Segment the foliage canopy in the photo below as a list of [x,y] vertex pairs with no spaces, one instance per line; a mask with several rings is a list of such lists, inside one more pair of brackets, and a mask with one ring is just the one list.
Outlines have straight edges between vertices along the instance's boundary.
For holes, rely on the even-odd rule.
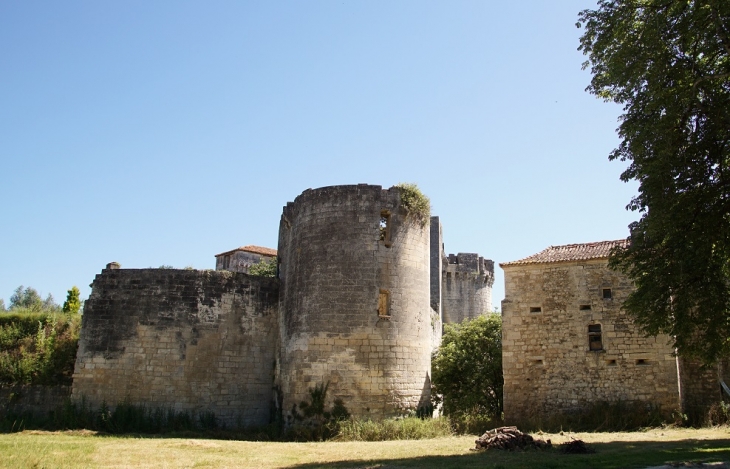
[[9,311],[16,311],[20,310],[38,312],[59,312],[59,307],[55,302],[53,296],[50,294],[43,300],[37,290],[31,287],[24,288],[22,285],[17,287],[10,299]]
[[673,337],[679,353],[698,356],[710,363],[729,350],[730,326],[730,3],[726,0],[600,0],[597,9],[580,12],[578,26],[586,28],[578,48],[589,57],[583,67],[590,67],[593,77],[587,90],[598,97],[624,105],[618,130],[621,142],[608,159],[630,162],[620,178],[625,181],[633,179],[640,183],[638,194],[626,208],[641,213],[640,219],[630,225],[630,246],[612,253],[610,265],[625,272],[637,287],[623,306],[647,334],[665,333]]
[[277,273],[277,264],[278,266],[277,256],[268,260],[262,259],[256,264],[252,265],[249,269],[249,274],[255,276],[272,277],[276,277]]
[[463,323],[445,326],[442,343],[432,359],[432,376],[433,394],[443,396],[443,410],[446,415],[478,414],[499,418],[502,411],[502,394],[503,382],[501,337],[502,323],[500,314],[489,314]]

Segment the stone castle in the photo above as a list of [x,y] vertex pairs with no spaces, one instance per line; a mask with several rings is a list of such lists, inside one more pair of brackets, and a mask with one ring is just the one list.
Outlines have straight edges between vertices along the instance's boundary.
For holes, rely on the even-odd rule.
[[[71,396],[94,405],[128,402],[199,412],[213,412],[224,424],[244,426],[265,424],[280,416],[289,422],[315,386],[328,385],[327,405],[340,398],[353,416],[380,418],[394,416],[429,406],[431,354],[440,341],[442,322],[457,322],[491,311],[491,290],[494,279],[494,263],[475,254],[445,255],[439,217],[419,221],[402,202],[400,189],[361,184],[307,190],[282,209],[277,250],[248,246],[216,255],[216,271],[161,269],[121,269],[113,262],[93,280],[91,294],[85,305]],[[245,273],[257,260],[274,258],[278,264],[277,278],[256,277]]]
[[[127,402],[213,413],[225,424],[244,426],[265,424],[280,417],[289,422],[314,387],[328,384],[327,407],[339,398],[354,416],[379,419],[429,406],[431,353],[440,344],[442,323],[456,323],[491,311],[494,263],[475,254],[445,255],[440,218],[418,221],[404,204],[399,189],[362,184],[307,190],[282,209],[277,250],[249,245],[216,255],[216,270],[122,269],[113,262],[96,277],[85,306],[72,390],[73,397],[93,404]],[[525,259],[500,264],[505,274],[505,298],[502,304],[503,328],[504,412],[508,424],[548,414],[579,411],[598,401],[643,402],[696,417],[720,398],[724,367],[709,370],[675,355],[668,336],[644,337],[620,308],[633,287],[628,279],[607,267],[609,250],[625,240],[551,247]],[[252,264],[273,259],[277,262],[277,278],[255,277],[247,273]]]

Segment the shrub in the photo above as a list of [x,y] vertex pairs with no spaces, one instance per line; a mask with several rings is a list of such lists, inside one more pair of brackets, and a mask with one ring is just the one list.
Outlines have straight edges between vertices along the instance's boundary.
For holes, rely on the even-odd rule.
[[276,277],[277,271],[277,256],[268,260],[262,258],[259,263],[252,265],[249,269],[249,274],[255,276],[272,277]]
[[416,184],[408,183],[399,183],[394,186],[399,190],[402,205],[409,211],[409,215],[422,226],[426,225],[430,220],[430,201],[428,197],[423,194]]
[[711,405],[708,410],[705,424],[709,426],[726,425],[730,422],[730,404],[720,401]]
[[397,419],[388,419],[381,421],[364,420],[353,418],[339,422],[337,435],[333,439],[340,441],[377,441],[436,438],[449,436],[453,434],[449,418],[445,417],[430,419],[423,419],[416,417],[408,417]]
[[76,315],[41,313],[16,309],[11,313],[0,315],[0,383],[13,384],[71,384],[80,327],[80,317]]

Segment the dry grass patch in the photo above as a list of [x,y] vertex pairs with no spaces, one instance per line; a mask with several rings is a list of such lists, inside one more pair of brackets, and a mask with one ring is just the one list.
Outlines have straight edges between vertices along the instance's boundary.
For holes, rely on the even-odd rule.
[[499,451],[473,452],[475,436],[450,437],[427,440],[411,440],[371,442],[277,443],[194,439],[119,437],[76,432],[55,433],[29,432],[0,435],[0,467],[117,468],[147,467],[156,468],[275,468],[312,469],[321,467],[391,469],[424,467],[441,468],[644,468],[671,462],[730,461],[730,432],[726,427],[700,430],[682,429],[656,430],[628,433],[574,433],[537,435],[556,444],[568,441],[573,437],[581,439],[596,449],[597,453],[586,455],[566,455],[553,451],[503,452]]

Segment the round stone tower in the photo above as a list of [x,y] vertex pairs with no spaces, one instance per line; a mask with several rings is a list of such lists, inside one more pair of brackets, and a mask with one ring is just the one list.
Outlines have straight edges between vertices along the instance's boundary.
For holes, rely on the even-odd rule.
[[428,404],[430,399],[430,364],[431,340],[429,274],[429,229],[427,213],[423,223],[402,204],[400,189],[361,184],[348,186],[334,186],[305,191],[284,208],[279,230],[280,326],[281,351],[277,372],[282,411],[287,422],[302,401],[311,402],[310,390],[319,385],[328,385],[326,409],[339,397],[352,415],[379,418],[397,415]]
[[442,294],[443,322],[449,324],[460,323],[467,319],[474,319],[479,316],[491,313],[493,310],[491,293],[494,280],[494,264],[492,260],[486,259],[474,253],[460,253],[456,255],[451,254],[443,260],[443,283]]

